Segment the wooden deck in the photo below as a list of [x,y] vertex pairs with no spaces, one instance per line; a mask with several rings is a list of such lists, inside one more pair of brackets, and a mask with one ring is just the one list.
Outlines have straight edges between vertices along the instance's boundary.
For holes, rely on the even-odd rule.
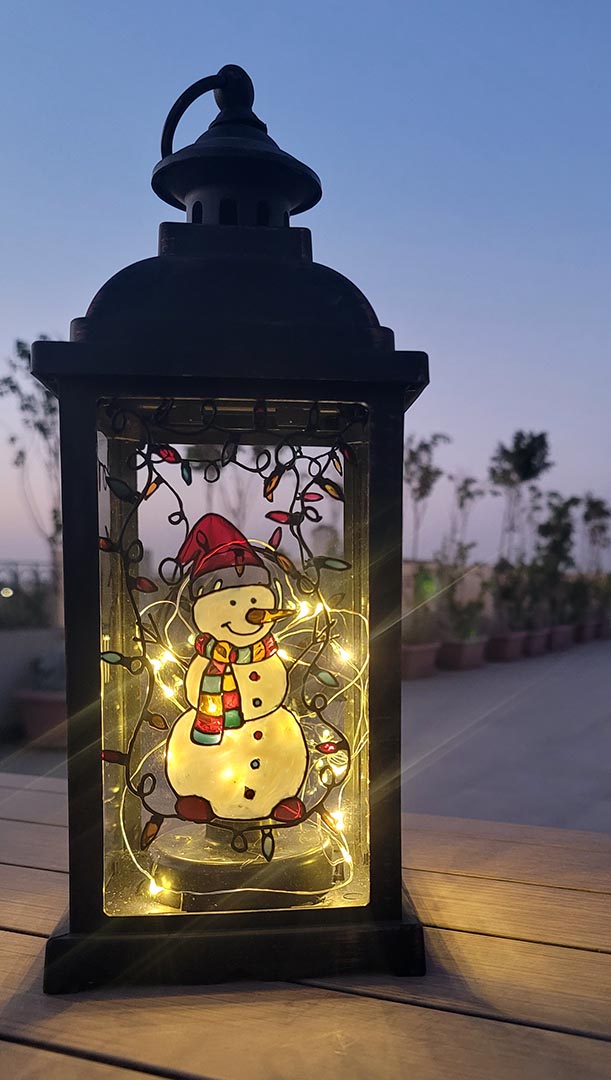
[[611,835],[479,822],[424,815],[404,816],[405,880],[426,931],[429,973],[425,978],[404,980],[383,976],[328,978],[299,983],[241,984],[202,988],[107,990],[73,996],[44,997],[41,990],[44,943],[65,910],[68,889],[65,781],[0,772],[0,1055],[3,1077],[78,1080],[136,1080],[137,1076],[231,1080],[392,1080],[413,1077],[419,1080],[608,1080],[611,1067]]

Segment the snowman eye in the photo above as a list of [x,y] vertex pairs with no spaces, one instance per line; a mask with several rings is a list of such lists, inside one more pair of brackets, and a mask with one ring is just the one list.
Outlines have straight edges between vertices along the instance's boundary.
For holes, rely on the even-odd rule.
[[232,606],[236,606],[236,600],[230,600],[230,605]]
[[255,770],[259,768],[260,766],[260,760],[258,759],[253,759],[250,763],[250,767]]
[[256,598],[252,598],[251,596],[251,604],[255,605],[256,603]]

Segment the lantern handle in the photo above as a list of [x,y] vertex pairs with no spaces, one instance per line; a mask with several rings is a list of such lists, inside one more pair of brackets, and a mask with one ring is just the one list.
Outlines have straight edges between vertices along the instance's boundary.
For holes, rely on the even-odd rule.
[[162,132],[161,143],[161,153],[162,159],[173,154],[173,141],[178,123],[190,105],[201,96],[210,91],[215,91],[215,99],[222,112],[231,112],[232,118],[244,120],[250,123],[255,122],[257,126],[266,127],[252,114],[252,105],[254,101],[254,87],[250,78],[246,71],[237,65],[225,65],[214,75],[205,77],[195,82],[180,95],[168,113]]

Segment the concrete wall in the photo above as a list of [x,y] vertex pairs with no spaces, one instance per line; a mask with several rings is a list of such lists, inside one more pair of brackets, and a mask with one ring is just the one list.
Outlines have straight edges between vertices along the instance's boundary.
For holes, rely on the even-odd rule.
[[18,716],[13,699],[13,693],[16,689],[27,686],[30,664],[38,656],[44,653],[58,641],[58,630],[51,628],[34,629],[33,628],[0,630],[0,741],[8,740],[18,734]]

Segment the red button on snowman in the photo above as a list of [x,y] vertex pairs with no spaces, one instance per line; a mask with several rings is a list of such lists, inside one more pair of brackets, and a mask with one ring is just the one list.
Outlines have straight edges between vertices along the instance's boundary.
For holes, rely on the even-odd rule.
[[233,820],[259,820],[268,818],[285,823],[300,821],[306,813],[300,794],[308,768],[308,753],[302,729],[293,713],[283,705],[287,692],[287,673],[271,631],[276,619],[293,615],[293,611],[279,611],[266,566],[241,532],[222,515],[205,514],[190,531],[177,556],[182,568],[189,569],[194,621],[200,633],[183,683],[189,708],[177,718],[169,736],[166,755],[166,777],[177,796],[176,813],[185,820],[203,822],[219,818]]

